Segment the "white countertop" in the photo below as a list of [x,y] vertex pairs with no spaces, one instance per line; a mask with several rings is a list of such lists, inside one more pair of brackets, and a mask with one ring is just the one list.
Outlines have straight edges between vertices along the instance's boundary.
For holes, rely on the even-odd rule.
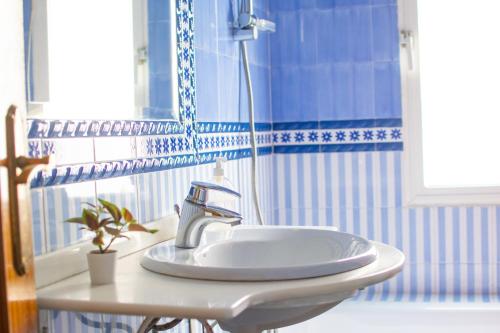
[[88,271],[37,290],[39,308],[83,312],[91,312],[151,316],[162,316],[186,318],[201,318],[221,320],[233,318],[249,307],[265,303],[318,295],[322,295],[355,290],[384,280],[397,274],[401,269],[404,262],[404,255],[395,248],[379,243],[374,243],[380,256],[374,263],[359,269],[344,273],[325,277],[297,280],[269,282],[234,282],[212,281],[178,278],[150,272],[140,266],[140,260],[144,250],[121,258],[118,262],[116,283],[111,285],[91,286]]

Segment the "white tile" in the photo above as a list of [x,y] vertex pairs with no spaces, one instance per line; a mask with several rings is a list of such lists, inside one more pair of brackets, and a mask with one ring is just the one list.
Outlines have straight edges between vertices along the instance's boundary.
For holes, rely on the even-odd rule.
[[116,160],[131,159],[136,157],[136,137],[108,137],[104,138],[94,138],[95,150],[95,161],[111,161]]
[[42,140],[42,151],[43,155],[54,155],[54,164],[61,165],[94,162],[94,157],[93,138],[80,138],[76,139],[72,138],[69,139],[52,139]]

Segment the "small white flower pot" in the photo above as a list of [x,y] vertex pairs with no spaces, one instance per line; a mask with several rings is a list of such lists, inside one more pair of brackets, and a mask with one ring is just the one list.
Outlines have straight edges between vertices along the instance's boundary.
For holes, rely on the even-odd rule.
[[98,251],[92,251],[87,254],[88,266],[92,285],[97,285],[110,284],[114,283],[115,279],[115,274],[117,258],[117,251],[111,250],[103,254]]

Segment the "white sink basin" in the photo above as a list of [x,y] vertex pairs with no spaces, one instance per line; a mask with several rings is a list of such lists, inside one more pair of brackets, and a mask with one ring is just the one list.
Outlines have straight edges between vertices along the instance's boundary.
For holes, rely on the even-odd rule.
[[189,278],[230,281],[260,281],[301,279],[336,274],[360,268],[375,261],[377,257],[377,250],[369,241],[353,235],[323,228],[312,228],[263,226],[241,226],[218,234],[215,241],[204,241],[197,249],[177,249],[171,241],[158,244],[147,251],[141,261],[142,266],[151,271],[163,274]]

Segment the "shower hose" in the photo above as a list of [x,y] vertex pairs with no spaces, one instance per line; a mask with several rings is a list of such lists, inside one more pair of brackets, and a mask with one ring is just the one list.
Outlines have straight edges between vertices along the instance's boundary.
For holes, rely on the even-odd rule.
[[249,122],[250,128],[251,159],[251,178],[253,205],[256,213],[257,221],[260,225],[264,225],[262,214],[259,201],[258,188],[257,162],[258,154],[256,141],[254,111],[254,100],[250,70],[248,58],[247,46],[245,41],[240,41],[246,83],[248,99]]

